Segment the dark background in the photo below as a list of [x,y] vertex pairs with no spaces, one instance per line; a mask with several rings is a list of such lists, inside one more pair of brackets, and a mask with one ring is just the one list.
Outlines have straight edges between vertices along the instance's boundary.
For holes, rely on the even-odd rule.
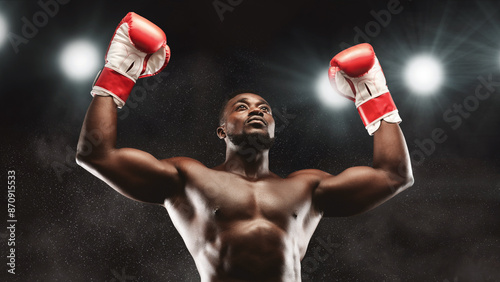
[[[66,78],[59,66],[58,56],[67,41],[83,38],[95,42],[103,56],[116,25],[127,12],[134,11],[155,23],[165,31],[173,55],[170,63],[156,81],[150,77],[137,83],[146,89],[144,99],[119,113],[118,146],[143,149],[159,158],[186,156],[196,158],[208,166],[214,166],[224,161],[224,144],[216,137],[217,113],[225,94],[238,89],[252,89],[267,98],[287,119],[277,119],[277,142],[271,153],[271,170],[284,177],[297,169],[316,168],[336,174],[350,166],[371,164],[372,138],[368,136],[353,106],[342,109],[328,108],[318,98],[315,84],[319,75],[326,72],[330,58],[340,51],[342,41],[353,46],[357,28],[364,29],[374,18],[371,12],[387,10],[388,1],[282,1],[244,0],[220,20],[212,0],[116,1],[89,1],[73,0],[60,5],[58,13],[16,52],[8,40],[0,48],[1,148],[3,219],[7,219],[7,169],[16,170],[16,275],[7,274],[7,222],[1,230],[2,281],[199,281],[194,263],[163,208],[132,201],[120,195],[74,163],[74,158],[80,127],[91,98],[89,92],[93,81],[74,82]],[[373,211],[353,217],[323,219],[312,239],[302,267],[303,280],[319,281],[500,281],[500,132],[500,83],[491,87],[491,95],[461,119],[460,125],[446,121],[442,114],[471,99],[482,79],[500,82],[500,6],[497,1],[401,1],[402,12],[392,15],[390,22],[369,39],[384,69],[391,92],[403,119],[402,127],[411,153],[416,183],[413,187]],[[435,95],[417,96],[407,89],[402,76],[404,66],[411,56],[430,52],[442,61],[445,72],[445,83]],[[20,36],[24,17],[30,19],[40,8],[36,1],[0,1],[0,12],[8,19],[9,31]],[[447,136],[445,141],[431,146],[429,140],[438,128]],[[427,143],[426,151],[417,145]]]

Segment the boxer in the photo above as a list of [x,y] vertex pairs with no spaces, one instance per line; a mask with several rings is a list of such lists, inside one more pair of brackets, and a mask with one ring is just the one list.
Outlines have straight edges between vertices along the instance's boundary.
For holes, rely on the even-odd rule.
[[[301,263],[314,230],[322,217],[350,216],[370,210],[414,184],[408,150],[402,133],[398,124],[401,120],[387,87],[383,72],[370,44],[361,44],[342,51],[331,60],[329,74],[332,85],[341,94],[354,102],[368,132],[374,139],[373,166],[350,167],[337,175],[315,169],[300,170],[283,178],[270,171],[269,164],[269,151],[273,143],[275,126],[271,107],[265,99],[254,93],[241,93],[228,100],[222,111],[216,135],[226,143],[226,157],[224,163],[210,169],[199,161],[185,157],[177,157],[159,160],[146,152],[129,148],[116,148],[117,107],[123,107],[137,78],[158,74],[167,64],[171,54],[163,30],[137,14],[129,13],[119,24],[108,48],[105,65],[92,89],[93,98],[84,121],[78,145],[77,163],[120,193],[134,200],[164,206],[195,262],[202,281],[301,281]],[[96,139],[96,131],[101,139],[89,150],[88,146]]]

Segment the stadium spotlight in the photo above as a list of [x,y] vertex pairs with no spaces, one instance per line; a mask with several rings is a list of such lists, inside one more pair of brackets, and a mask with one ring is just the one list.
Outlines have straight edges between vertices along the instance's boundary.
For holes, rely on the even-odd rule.
[[339,94],[335,92],[330,83],[328,76],[328,70],[324,70],[321,74],[317,81],[316,87],[319,97],[324,104],[330,107],[338,109],[343,108],[351,103],[350,101]]
[[436,92],[440,87],[442,83],[443,79],[443,72],[441,64],[437,59],[432,56],[428,55],[420,55],[411,59],[408,63],[405,69],[404,74],[404,79],[408,87],[416,94],[424,95],[428,95]]
[[66,45],[63,50],[60,57],[60,64],[65,74],[71,79],[77,81],[82,81],[94,78],[97,73],[100,62],[100,58],[99,53],[94,45],[90,42],[83,40],[77,40]]

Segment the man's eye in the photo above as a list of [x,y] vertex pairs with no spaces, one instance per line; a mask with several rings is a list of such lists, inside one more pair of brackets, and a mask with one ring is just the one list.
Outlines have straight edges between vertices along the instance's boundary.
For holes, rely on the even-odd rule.
[[242,109],[246,109],[246,106],[242,105],[240,105],[236,108],[239,110]]
[[261,110],[268,112],[270,112],[270,109],[268,107],[264,106],[260,108],[262,109]]

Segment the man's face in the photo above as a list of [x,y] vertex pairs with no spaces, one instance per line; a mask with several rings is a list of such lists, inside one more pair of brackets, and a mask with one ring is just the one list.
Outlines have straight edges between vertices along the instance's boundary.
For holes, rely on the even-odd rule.
[[266,139],[274,139],[275,124],[270,105],[263,98],[258,95],[250,93],[244,93],[236,96],[227,103],[225,110],[225,122],[218,130],[218,135],[222,138],[228,136],[228,137],[239,136],[255,136],[263,141]]

